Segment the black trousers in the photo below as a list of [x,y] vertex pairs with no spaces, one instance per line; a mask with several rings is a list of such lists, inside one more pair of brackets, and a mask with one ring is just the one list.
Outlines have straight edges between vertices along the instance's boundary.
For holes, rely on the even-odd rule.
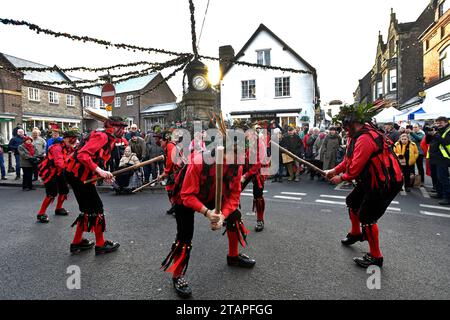
[[184,206],[185,205],[181,205],[175,204],[175,214],[177,226],[177,231],[176,240],[179,241],[183,244],[189,244],[192,242],[194,231],[194,220],[195,212],[194,210]]
[[24,167],[22,168],[23,172],[23,177],[22,188],[25,189],[31,189],[32,187],[33,171],[33,167]]
[[346,203],[349,208],[359,215],[359,219],[362,225],[367,225],[374,224],[382,217],[392,201],[396,197],[402,186],[402,183],[396,183],[392,185],[390,190],[383,193],[379,192],[367,192],[359,183],[354,189],[346,198]]
[[72,188],[76,199],[78,203],[80,212],[91,215],[103,214],[103,204],[94,184],[85,184],[77,178],[70,172],[66,172],[66,177],[67,181]]
[[404,177],[404,184],[405,188],[409,188],[411,187],[411,183],[410,174],[413,173],[414,173],[414,166],[401,166]]
[[258,179],[257,175],[255,175],[251,177],[246,179],[242,185],[242,189],[243,191],[250,182],[251,181],[253,185],[253,195],[255,199],[262,198],[263,196],[264,187],[264,183],[262,183],[262,187],[259,187]]
[[67,195],[69,192],[67,181],[66,181],[64,173],[59,174],[61,175],[54,175],[53,177],[48,183],[44,184],[46,192],[46,195],[53,198],[57,196],[58,194],[63,195]]
[[417,161],[416,160],[416,165],[418,169],[418,173],[420,174],[421,178],[421,182],[424,183],[424,179],[425,175],[424,168],[423,159],[424,161],[424,155],[419,155]]

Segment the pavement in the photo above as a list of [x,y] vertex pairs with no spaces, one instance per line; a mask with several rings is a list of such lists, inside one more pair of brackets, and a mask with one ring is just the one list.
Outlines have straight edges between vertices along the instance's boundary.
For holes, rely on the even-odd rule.
[[[350,190],[332,186],[325,182],[311,181],[303,174],[301,182],[267,183],[265,192],[266,204],[265,230],[259,234],[253,231],[256,220],[252,207],[251,185],[242,193],[241,202],[244,221],[251,232],[248,238],[248,246],[241,251],[256,259],[255,269],[246,270],[228,267],[226,263],[227,239],[218,232],[211,231],[207,221],[200,213],[196,217],[193,244],[187,277],[193,290],[193,299],[234,300],[383,299],[450,299],[450,259],[449,255],[450,233],[450,207],[437,206],[437,201],[430,198],[426,189],[413,189],[411,193],[399,194],[379,223],[381,247],[385,260],[380,276],[381,289],[368,289],[367,282],[371,275],[354,264],[351,258],[367,251],[367,242],[358,243],[351,247],[343,247],[339,241],[347,232],[349,224],[344,198]],[[168,253],[176,232],[175,218],[165,213],[168,208],[167,196],[163,193],[146,191],[133,195],[118,196],[110,192],[102,193],[107,219],[106,238],[120,242],[121,246],[117,252],[102,256],[95,256],[93,251],[75,255],[68,253],[74,230],[70,226],[77,214],[77,205],[71,193],[66,207],[71,213],[69,217],[57,217],[50,213],[50,223],[43,225],[35,222],[35,215],[45,194],[43,189],[27,192],[8,186],[0,186],[0,213],[2,220],[0,227],[0,299],[148,299],[152,300],[177,299],[168,274],[160,270],[160,263]],[[72,265],[79,267],[81,272],[81,289],[68,290],[67,283]]]

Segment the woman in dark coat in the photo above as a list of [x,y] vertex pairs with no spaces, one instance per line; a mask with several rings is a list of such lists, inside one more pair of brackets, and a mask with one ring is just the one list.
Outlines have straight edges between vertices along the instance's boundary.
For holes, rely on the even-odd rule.
[[323,169],[328,170],[334,168],[336,164],[338,150],[341,143],[340,137],[337,133],[336,128],[333,127],[329,129],[329,133],[326,137],[322,144],[323,160]]
[[35,146],[33,144],[33,139],[28,136],[24,136],[24,142],[18,147],[18,151],[20,156],[20,165],[23,171],[23,190],[26,191],[35,190],[32,185],[33,174],[33,170],[37,163],[36,153],[37,153]]

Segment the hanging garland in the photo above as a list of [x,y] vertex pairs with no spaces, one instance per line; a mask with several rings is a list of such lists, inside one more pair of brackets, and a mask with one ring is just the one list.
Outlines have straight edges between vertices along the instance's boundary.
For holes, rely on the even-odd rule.
[[[51,72],[55,71],[68,72],[78,71],[89,72],[94,72],[94,73],[107,71],[117,69],[134,67],[144,65],[157,66],[163,63],[156,63],[144,61],[138,61],[140,62],[135,62],[124,64],[117,64],[112,66],[92,68],[88,67],[80,67],[60,68],[55,66],[53,67],[20,67],[16,69],[20,71],[39,72]],[[12,71],[16,71],[11,69],[5,68],[7,70]]]
[[69,33],[58,32],[47,29],[42,28],[39,26],[26,21],[21,21],[17,20],[0,18],[0,23],[5,25],[24,26],[37,33],[37,34],[42,33],[56,37],[56,38],[61,37],[67,38],[75,41],[90,42],[94,43],[108,47],[114,47],[118,49],[124,49],[136,51],[149,52],[149,53],[153,52],[171,55],[180,56],[185,54],[156,48],[148,48],[120,43],[119,44],[104,40],[94,38],[86,36],[81,36],[73,35]]
[[[164,50],[165,49],[150,48],[146,48],[125,44],[114,44],[109,41],[97,39],[85,36],[77,36],[67,33],[63,33],[41,28],[34,24],[24,21],[0,18],[0,23],[7,25],[22,26],[26,26],[31,30],[37,33],[43,33],[57,37],[63,37],[71,39],[75,41],[92,42],[108,47],[115,47],[118,49],[136,50],[144,52],[155,52],[173,55],[175,55],[179,57],[189,55],[188,53],[182,53]],[[230,64],[239,65],[258,68],[266,70],[274,70],[305,74],[312,74],[312,71],[301,70],[290,68],[286,68],[274,66],[267,66],[259,64],[237,61],[230,59],[222,59],[214,57],[200,55],[197,57],[209,60],[232,63]],[[195,20],[193,15],[191,12],[191,30],[192,36],[196,38],[195,31]],[[197,49],[195,45],[193,45],[194,56],[196,53]],[[190,6],[191,11],[195,8]],[[82,67],[78,67],[77,69]]]
[[[117,80],[113,80],[112,83],[117,83],[136,78],[144,76],[154,72],[160,71],[166,68],[179,65],[187,60],[191,58],[192,55],[188,56],[176,58],[165,63],[158,64],[158,66],[155,66],[138,71],[132,71],[121,74],[115,75],[110,75],[111,79],[117,78]],[[77,88],[89,88],[94,87],[100,85],[104,83],[104,79],[98,78],[91,80],[85,80],[63,81],[28,81],[31,83],[36,83],[44,85],[69,85],[73,86]],[[81,87],[77,87],[78,84],[90,84],[89,86]]]

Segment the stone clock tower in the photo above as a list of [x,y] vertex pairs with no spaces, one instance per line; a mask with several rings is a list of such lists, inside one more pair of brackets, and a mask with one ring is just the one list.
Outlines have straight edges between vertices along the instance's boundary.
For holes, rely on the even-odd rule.
[[217,107],[217,95],[212,88],[207,76],[208,76],[208,67],[196,58],[187,65],[184,72],[188,82],[186,90],[181,102],[179,105],[181,120],[190,123],[194,123],[192,122],[201,120],[204,124],[209,122],[211,113],[219,111]]

